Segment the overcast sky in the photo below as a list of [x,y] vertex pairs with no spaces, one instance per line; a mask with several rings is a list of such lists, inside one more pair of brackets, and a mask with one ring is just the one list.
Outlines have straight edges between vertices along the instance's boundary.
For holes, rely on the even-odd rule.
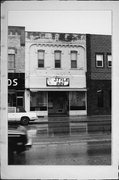
[[8,14],[8,25],[11,26],[25,26],[27,32],[28,31],[32,31],[51,32],[58,32],[77,33],[81,33],[100,34],[112,34],[111,29],[112,29],[111,20],[111,11],[9,11]]

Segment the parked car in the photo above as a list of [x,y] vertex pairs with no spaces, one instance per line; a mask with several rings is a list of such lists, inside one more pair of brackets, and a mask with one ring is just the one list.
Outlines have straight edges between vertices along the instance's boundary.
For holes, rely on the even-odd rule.
[[27,112],[22,108],[16,108],[14,112],[9,112],[8,110],[8,122],[15,121],[20,122],[21,125],[28,125],[29,121],[33,121],[38,119],[36,112],[32,112],[32,111]]
[[18,154],[27,150],[32,147],[32,140],[28,138],[27,131],[25,127],[24,126],[20,126],[16,129],[9,129],[8,132],[8,164],[13,164],[14,162],[14,155],[15,153]]

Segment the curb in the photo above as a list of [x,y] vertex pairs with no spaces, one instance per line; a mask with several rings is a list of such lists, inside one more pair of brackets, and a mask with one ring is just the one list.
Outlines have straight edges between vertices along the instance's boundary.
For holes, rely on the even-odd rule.
[[42,146],[47,145],[48,146],[53,145],[66,144],[72,145],[71,144],[83,143],[94,142],[92,143],[101,142],[107,142],[105,143],[110,142],[111,142],[111,139],[82,139],[84,140],[72,141],[68,140],[70,141],[63,141],[49,142],[51,141],[43,142],[34,142],[33,145],[44,145]]

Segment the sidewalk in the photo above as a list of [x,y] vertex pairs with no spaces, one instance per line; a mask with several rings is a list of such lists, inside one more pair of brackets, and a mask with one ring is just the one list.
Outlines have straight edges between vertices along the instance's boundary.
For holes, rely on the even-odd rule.
[[63,119],[61,118],[68,119],[69,119],[69,122],[77,122],[75,121],[82,122],[87,122],[91,121],[89,122],[96,121],[110,121],[111,119],[111,115],[97,115],[89,116],[85,115],[82,115],[78,116],[74,116],[64,117],[60,117],[56,116],[55,118],[55,116],[51,117],[38,117],[38,120],[32,121],[31,120],[30,124],[44,124],[48,123],[48,119],[51,119],[52,117],[54,123],[54,119],[56,118],[57,119],[61,119],[59,118]]

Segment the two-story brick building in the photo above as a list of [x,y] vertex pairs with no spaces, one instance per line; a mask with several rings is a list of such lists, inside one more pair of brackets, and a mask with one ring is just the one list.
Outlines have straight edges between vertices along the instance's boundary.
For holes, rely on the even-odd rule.
[[87,114],[90,115],[110,115],[111,113],[111,68],[112,64],[111,45],[111,35],[89,35],[89,33],[86,37],[86,41],[87,47],[86,45],[87,53]]
[[24,101],[25,83],[25,27],[13,26],[9,26],[8,29],[8,106],[11,107],[24,107]]
[[87,115],[86,88],[86,35],[82,34],[55,33],[33,32],[26,32],[26,39],[25,74],[26,78],[25,85],[26,90],[25,91],[25,106],[26,110],[37,111],[40,116],[61,115],[68,115],[66,116],[75,115]]

